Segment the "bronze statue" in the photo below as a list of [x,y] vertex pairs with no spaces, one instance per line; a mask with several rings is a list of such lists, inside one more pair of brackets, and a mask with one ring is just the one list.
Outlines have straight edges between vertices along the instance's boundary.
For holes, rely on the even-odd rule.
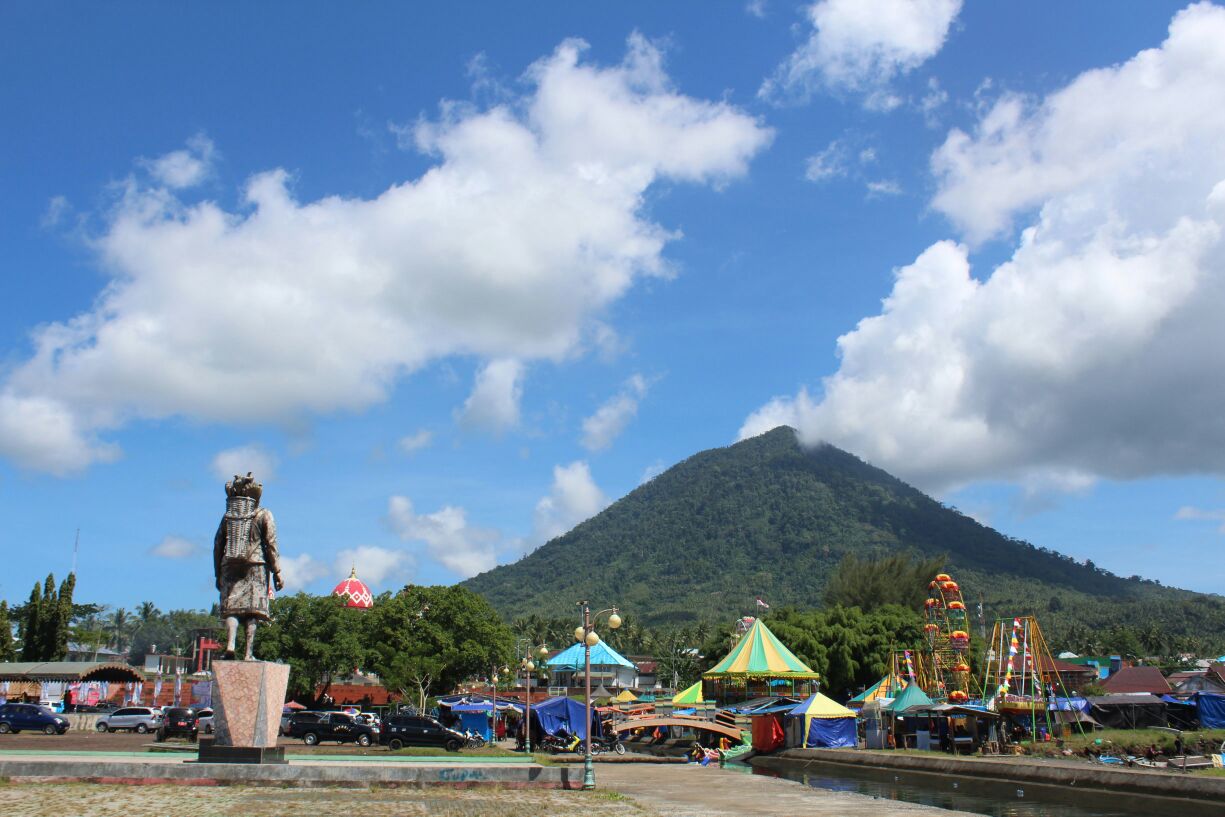
[[226,511],[215,536],[214,557],[216,585],[220,593],[220,613],[226,624],[227,634],[226,659],[234,659],[237,631],[240,620],[246,623],[245,660],[253,660],[253,646],[257,621],[269,621],[270,592],[268,585],[270,575],[277,591],[282,588],[275,524],[272,514],[265,508],[258,507],[263,488],[248,472],[246,477],[235,476],[225,487],[227,498]]

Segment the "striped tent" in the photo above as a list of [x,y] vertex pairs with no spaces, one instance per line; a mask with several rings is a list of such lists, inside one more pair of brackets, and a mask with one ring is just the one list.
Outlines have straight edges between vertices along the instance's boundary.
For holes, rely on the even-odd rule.
[[689,687],[677,693],[671,700],[672,706],[694,706],[703,703],[702,683],[699,680]]
[[879,700],[883,701],[894,697],[908,685],[906,680],[892,674],[888,674],[863,692],[848,701],[847,707],[859,709],[868,702]]
[[795,719],[801,728],[796,743],[803,748],[855,748],[857,744],[855,720],[856,713],[817,692],[788,712],[789,717]]
[[816,679],[820,677],[784,646],[762,621],[758,619],[727,656],[714,667],[703,674],[703,678],[712,680],[725,679]]

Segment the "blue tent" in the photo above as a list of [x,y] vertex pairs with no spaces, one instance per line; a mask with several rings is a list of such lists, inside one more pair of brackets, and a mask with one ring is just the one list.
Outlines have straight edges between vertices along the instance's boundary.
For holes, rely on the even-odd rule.
[[1216,729],[1225,728],[1225,695],[1200,692],[1195,696],[1201,728],[1210,729]]
[[816,693],[789,710],[789,717],[802,718],[802,748],[857,748],[856,721],[856,713],[820,693]]
[[[585,663],[584,644],[577,643],[548,660],[547,665],[553,669],[567,669],[577,671],[584,669]],[[620,666],[634,669],[635,665],[626,659],[604,642],[600,641],[590,649],[590,661],[593,666]]]
[[[532,705],[531,712],[534,723],[546,734],[554,735],[563,730],[569,735],[576,735],[582,739],[586,739],[585,716],[585,707],[580,703],[566,697],[554,697]],[[593,707],[592,712],[592,721],[595,722],[597,714]]]

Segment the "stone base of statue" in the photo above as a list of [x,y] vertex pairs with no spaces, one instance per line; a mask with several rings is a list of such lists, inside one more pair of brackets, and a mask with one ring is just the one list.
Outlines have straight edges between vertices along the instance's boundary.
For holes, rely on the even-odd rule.
[[198,762],[258,763],[285,763],[283,748],[277,747],[277,740],[289,673],[289,665],[260,661],[214,661],[211,667],[213,674],[214,740],[200,740]]

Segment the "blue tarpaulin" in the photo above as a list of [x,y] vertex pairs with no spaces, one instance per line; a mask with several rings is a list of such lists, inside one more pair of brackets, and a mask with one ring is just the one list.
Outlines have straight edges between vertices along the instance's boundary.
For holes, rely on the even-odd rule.
[[471,731],[479,734],[487,740],[492,739],[492,731],[488,714],[483,712],[461,711],[458,713],[460,720],[460,728],[465,731]]
[[1225,695],[1200,692],[1195,696],[1201,728],[1214,729],[1225,728]]
[[1049,710],[1064,711],[1073,711],[1088,712],[1090,709],[1090,704],[1088,700],[1082,697],[1055,697],[1048,706]]
[[857,748],[857,742],[855,718],[813,718],[810,723],[809,730],[805,740],[804,748]]
[[[531,711],[533,720],[544,733],[554,735],[563,730],[569,735],[576,735],[582,739],[586,739],[585,716],[585,707],[580,703],[565,697],[555,697],[533,705]],[[596,712],[593,707],[592,712],[593,722],[596,717]]]

